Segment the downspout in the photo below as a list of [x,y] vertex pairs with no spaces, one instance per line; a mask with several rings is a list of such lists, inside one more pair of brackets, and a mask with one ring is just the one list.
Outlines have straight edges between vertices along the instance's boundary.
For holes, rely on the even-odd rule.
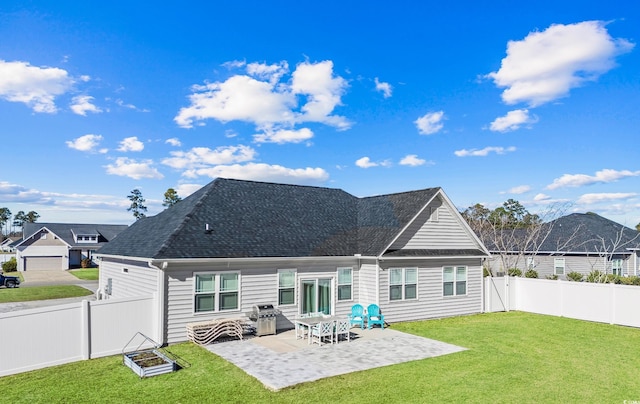
[[156,266],[149,260],[148,265],[149,267],[158,271],[155,301],[156,319],[156,337],[155,341],[162,346],[166,345],[165,336],[165,330],[166,326],[165,317],[166,287],[166,275],[165,270],[169,263],[165,261],[161,263],[162,268]]

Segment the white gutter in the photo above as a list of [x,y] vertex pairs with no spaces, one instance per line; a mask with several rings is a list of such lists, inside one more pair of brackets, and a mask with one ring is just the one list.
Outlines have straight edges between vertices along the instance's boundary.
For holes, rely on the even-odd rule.
[[379,257],[380,261],[403,260],[413,260],[417,259],[421,260],[430,259],[463,259],[467,258],[471,259],[480,258],[487,258],[490,256],[482,255],[474,255],[472,256],[419,256],[397,257],[395,256],[391,257]]

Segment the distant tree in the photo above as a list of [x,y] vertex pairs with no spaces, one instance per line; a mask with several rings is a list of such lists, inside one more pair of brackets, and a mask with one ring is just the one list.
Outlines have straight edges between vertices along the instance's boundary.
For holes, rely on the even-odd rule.
[[142,219],[142,218],[146,217],[145,212],[147,211],[147,207],[143,204],[146,202],[139,189],[134,189],[128,197],[131,202],[130,207],[126,209],[132,212],[136,220]]
[[166,192],[164,194],[164,200],[162,204],[163,206],[167,207],[171,207],[182,199],[178,194],[173,188],[168,188]]
[[25,223],[35,223],[40,216],[37,212],[33,211],[31,211],[25,214],[24,211],[20,211],[14,215],[13,226],[19,227],[23,227]]
[[11,212],[8,208],[4,207],[0,209],[0,235],[3,235],[2,230],[5,226],[7,222],[11,217]]
[[638,223],[635,228],[636,228],[637,231],[640,231],[640,223]]

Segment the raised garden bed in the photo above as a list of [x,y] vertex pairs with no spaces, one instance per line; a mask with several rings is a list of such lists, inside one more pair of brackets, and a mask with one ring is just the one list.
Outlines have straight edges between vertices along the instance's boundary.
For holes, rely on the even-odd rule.
[[176,370],[176,363],[172,360],[156,349],[149,349],[151,350],[136,351],[124,354],[124,364],[129,367],[142,378],[149,377],[172,372]]

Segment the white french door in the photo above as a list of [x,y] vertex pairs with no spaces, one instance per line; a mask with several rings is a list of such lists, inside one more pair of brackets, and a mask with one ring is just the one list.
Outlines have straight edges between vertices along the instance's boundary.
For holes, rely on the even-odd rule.
[[333,308],[332,300],[333,292],[333,278],[316,278],[314,279],[301,279],[299,291],[300,289],[301,314],[320,312],[328,315],[332,314]]

